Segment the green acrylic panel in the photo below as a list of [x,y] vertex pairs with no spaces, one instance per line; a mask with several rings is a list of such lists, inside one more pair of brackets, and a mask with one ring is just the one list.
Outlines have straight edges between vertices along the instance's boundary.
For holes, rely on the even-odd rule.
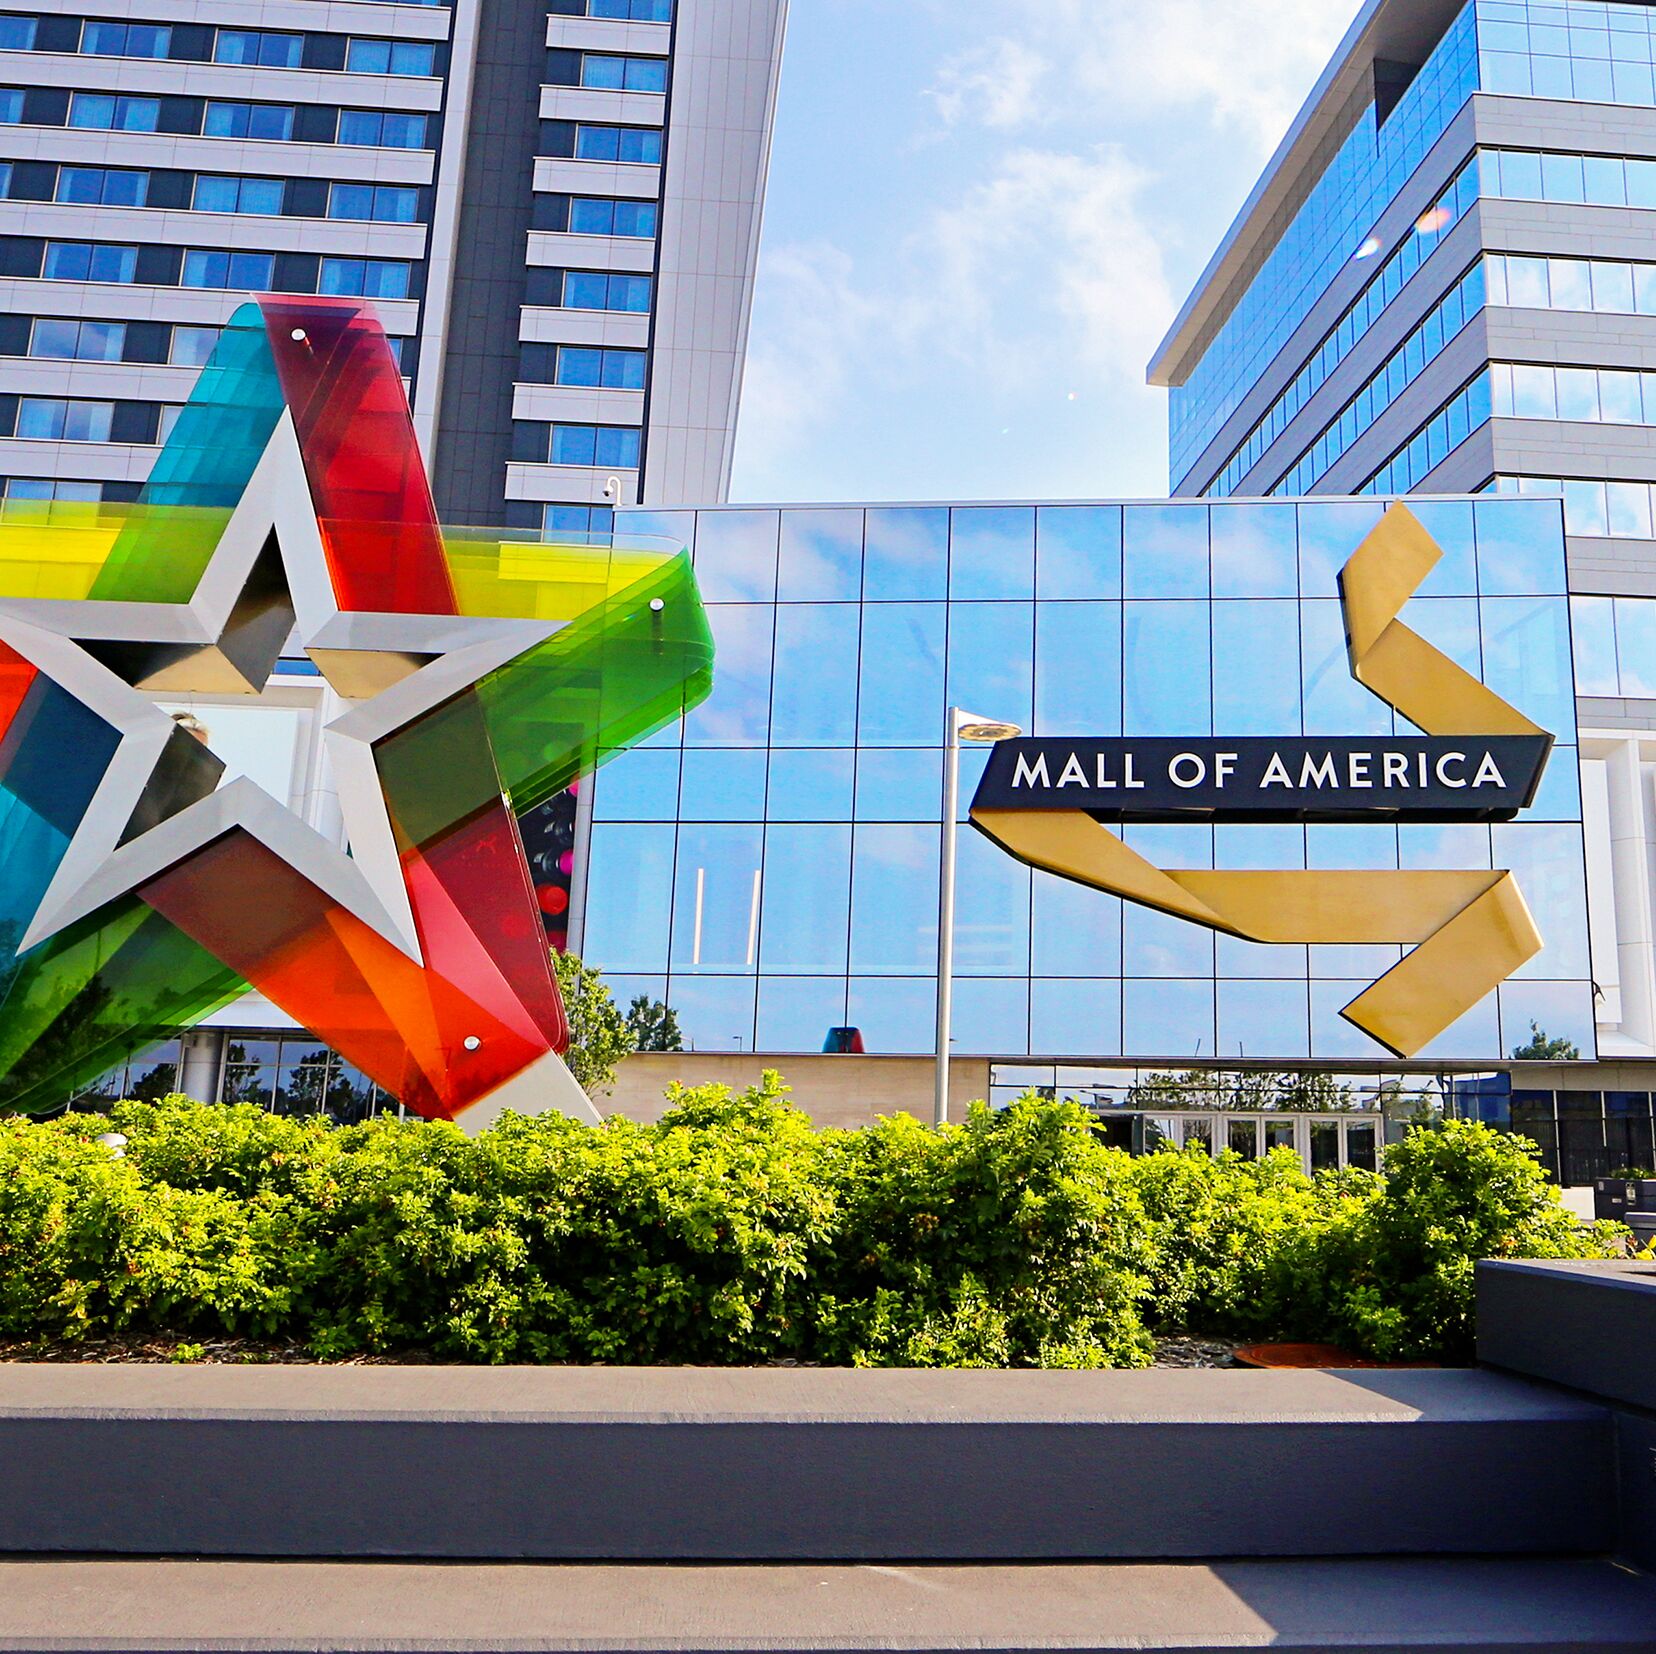
[[711,689],[714,651],[711,632],[686,556],[665,560],[661,566],[479,682],[478,689],[499,768],[514,809],[521,813],[547,800],[621,750],[650,736],[704,700]]
[[247,982],[136,897],[126,897],[22,954],[0,1006],[0,1111],[49,1112],[128,1057],[194,1023],[247,991]]

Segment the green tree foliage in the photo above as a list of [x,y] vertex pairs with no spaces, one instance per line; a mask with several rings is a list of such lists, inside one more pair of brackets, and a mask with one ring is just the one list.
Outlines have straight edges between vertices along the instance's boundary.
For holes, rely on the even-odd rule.
[[[451,1124],[382,1118],[349,1128],[175,1097],[44,1122],[0,1118],[0,1340],[73,1339],[89,1335],[268,1336],[301,1340],[320,1357],[417,1350],[447,1361],[751,1364],[783,1359],[857,1365],[1142,1366],[1158,1331],[1334,1340],[1383,1357],[1464,1359],[1471,1354],[1473,1261],[1484,1256],[1610,1256],[1624,1230],[1575,1226],[1523,1140],[1454,1120],[1391,1147],[1384,1174],[1306,1174],[1286,1150],[1255,1164],[1190,1148],[1134,1159],[1105,1145],[1080,1108],[1031,1097],[998,1115],[978,1104],[962,1124],[937,1130],[900,1115],[862,1131],[816,1131],[770,1073],[753,1089],[674,1088],[659,1123],[511,1117],[473,1139]],[[123,1159],[94,1141],[110,1125],[129,1138]]]
[[567,952],[553,952],[553,962],[570,1027],[570,1044],[564,1058],[580,1085],[591,1095],[600,1094],[612,1085],[617,1064],[635,1050],[634,1036],[627,1018],[619,1011],[599,971],[586,965],[577,955]]
[[1564,1037],[1550,1037],[1531,1019],[1531,1040],[1513,1049],[1512,1058],[1516,1060],[1534,1061],[1557,1060],[1579,1060],[1581,1055],[1578,1045]]
[[641,993],[632,1000],[627,1015],[627,1022],[632,1031],[635,1049],[640,1052],[681,1052],[684,1048],[682,1034],[675,1011],[663,1002]]
[[1352,1108],[1352,1088],[1325,1072],[1274,1072],[1258,1070],[1225,1071],[1196,1069],[1175,1074],[1159,1072],[1144,1076],[1128,1093],[1128,1106],[1148,1110],[1211,1109],[1235,1112],[1282,1111],[1315,1112],[1341,1112]]

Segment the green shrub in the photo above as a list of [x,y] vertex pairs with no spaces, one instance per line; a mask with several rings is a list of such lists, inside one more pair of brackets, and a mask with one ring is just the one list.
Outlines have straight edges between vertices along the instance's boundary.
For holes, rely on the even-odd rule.
[[1539,1165],[1539,1151],[1529,1142],[1471,1121],[1447,1120],[1435,1129],[1415,1128],[1386,1152],[1386,1174],[1376,1197],[1344,1210],[1331,1238],[1328,1274],[1339,1286],[1332,1303],[1334,1336],[1380,1358],[1470,1360],[1474,1351],[1474,1269],[1480,1258],[1587,1258],[1613,1256],[1625,1230],[1616,1225],[1581,1226],[1564,1206]]
[[[1464,1358],[1470,1352],[1473,1264],[1479,1256],[1603,1256],[1622,1231],[1577,1228],[1544,1180],[1529,1144],[1470,1124],[1416,1130],[1388,1152],[1386,1175],[1306,1175],[1286,1150],[1257,1163],[1172,1149],[1137,1160],[1104,1145],[1080,1109],[1030,1097],[998,1115],[978,1105],[963,1124],[938,1131],[900,1115],[864,1131],[816,1132],[770,1074],[758,1087],[675,1089],[658,1124],[510,1118],[472,1140],[454,1126],[386,1118],[344,1129],[175,1097],[47,1123],[0,1119],[0,1339],[26,1341],[146,1333],[186,1340],[225,1334],[299,1339],[320,1357],[414,1349],[457,1362],[753,1363],[782,1359],[852,1365],[1134,1366],[1149,1360],[1152,1331],[1333,1339],[1380,1356]],[[111,1124],[129,1138],[124,1159],[92,1140]]]
[[204,1326],[245,1333],[270,1333],[284,1323],[293,1308],[287,1273],[291,1221],[283,1201],[147,1182],[134,1162],[116,1158],[68,1120],[34,1125],[19,1119],[0,1119],[0,1338],[70,1338],[137,1327],[187,1330]]
[[977,1103],[962,1126],[938,1132],[902,1115],[862,1131],[830,1134],[831,1179],[841,1191],[842,1217],[820,1281],[815,1307],[821,1360],[857,1365],[951,1365],[1134,1366],[1148,1364],[1152,1346],[1137,1312],[1150,1259],[1144,1215],[1134,1191],[1131,1158],[1100,1145],[1081,1108],[1026,1099],[1000,1115]]
[[1152,1319],[1158,1331],[1221,1334],[1258,1339],[1313,1335],[1303,1329],[1319,1324],[1306,1291],[1317,1284],[1326,1236],[1345,1208],[1372,1197],[1379,1180],[1360,1172],[1310,1178],[1293,1150],[1279,1147],[1255,1162],[1227,1152],[1216,1159],[1197,1146],[1151,1154],[1136,1163],[1136,1185],[1150,1224]]

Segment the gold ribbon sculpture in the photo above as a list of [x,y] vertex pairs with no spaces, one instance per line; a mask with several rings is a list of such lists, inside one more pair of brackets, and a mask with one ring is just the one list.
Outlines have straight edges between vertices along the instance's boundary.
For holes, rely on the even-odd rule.
[[[1023,811],[984,808],[970,814],[979,829],[1024,863],[1228,934],[1259,943],[1416,943],[1400,962],[1344,1007],[1340,1014],[1400,1058],[1412,1057],[1536,953],[1543,942],[1512,873],[1505,870],[1442,871],[1160,870],[1083,810]],[[1353,676],[1428,735],[1541,735],[1545,733],[1396,617],[1441,557],[1442,550],[1406,506],[1394,504],[1345,565],[1339,582]]]

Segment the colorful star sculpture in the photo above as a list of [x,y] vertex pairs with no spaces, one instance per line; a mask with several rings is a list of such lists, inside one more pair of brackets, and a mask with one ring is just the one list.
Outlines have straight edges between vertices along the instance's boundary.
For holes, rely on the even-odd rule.
[[[235,312],[135,505],[6,505],[0,528],[0,1108],[48,1110],[137,1050],[196,1022],[253,987],[419,1115],[482,1122],[506,1107],[597,1115],[561,1059],[570,1036],[515,818],[702,700],[711,686],[712,640],[686,555],[648,542],[565,545],[440,529],[396,362],[373,313],[357,301],[265,297]],[[291,636],[351,706],[323,734],[349,841],[345,852],[244,776],[223,783],[224,763],[153,697],[261,693]]]

